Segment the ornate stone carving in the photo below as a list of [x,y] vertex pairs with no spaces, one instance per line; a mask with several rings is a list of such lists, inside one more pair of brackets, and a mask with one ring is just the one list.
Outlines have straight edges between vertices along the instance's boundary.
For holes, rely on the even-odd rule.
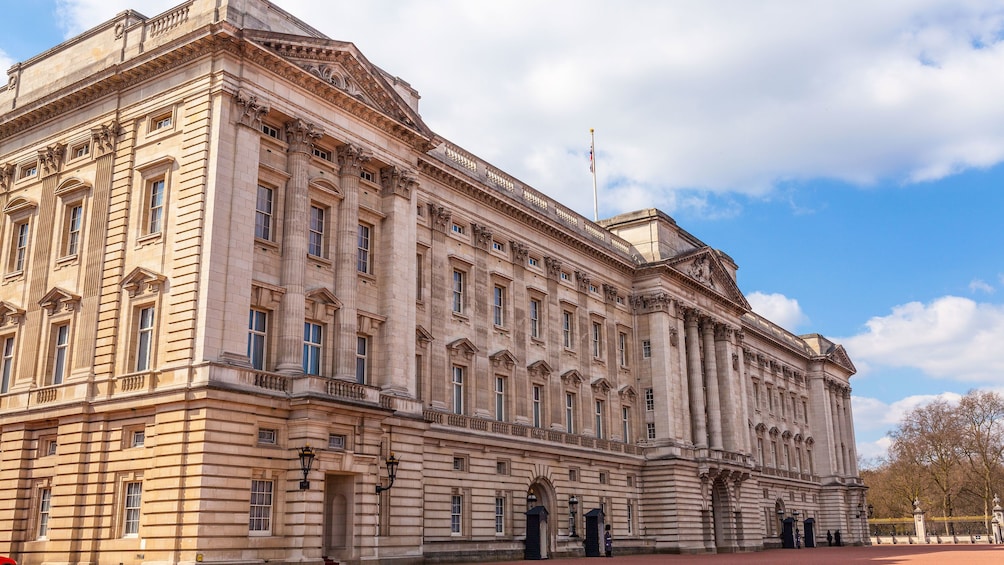
[[337,161],[340,168],[340,174],[358,176],[363,166],[371,159],[371,154],[360,147],[353,145],[347,144],[338,148],[337,153]]
[[80,296],[76,295],[58,287],[55,287],[45,294],[39,302],[40,307],[48,311],[49,315],[54,315],[60,311],[71,312],[78,309],[80,302]]
[[673,303],[673,298],[667,293],[659,292],[649,294],[632,296],[630,300],[632,307],[637,310],[658,311],[669,311]]
[[590,278],[589,274],[583,271],[575,270],[574,272],[578,288],[581,291],[588,291],[589,289],[591,279]]
[[[296,152],[312,154],[313,148],[313,141],[323,136],[323,131],[314,125],[299,118],[295,118],[285,124],[285,131],[289,148],[288,152]],[[341,149],[339,152],[339,163],[341,166]]]
[[711,268],[708,256],[706,255],[701,255],[693,261],[687,271],[687,274],[699,282],[710,287],[715,287],[711,276]]
[[23,322],[25,314],[25,310],[5,301],[0,301],[0,326],[17,325],[21,324]]
[[529,248],[524,244],[510,239],[509,243],[513,261],[516,264],[525,265],[527,261]]
[[616,301],[618,294],[618,290],[615,286],[605,283],[602,286],[604,293],[605,299],[610,302]]
[[422,349],[427,349],[428,344],[435,339],[434,338],[431,333],[426,330],[423,326],[419,325],[416,328],[416,345]]
[[489,358],[492,364],[496,369],[504,366],[507,370],[511,371],[515,366],[518,361],[514,354],[507,349],[503,349],[489,356]]
[[544,259],[548,275],[553,278],[559,278],[561,273],[561,263],[560,259],[548,256],[545,256]]
[[446,231],[450,224],[452,219],[452,212],[441,205],[437,205],[432,203],[427,204],[430,217],[433,222],[433,226],[441,231]]
[[396,195],[410,200],[413,188],[417,185],[417,180],[411,175],[409,171],[392,165],[381,168],[380,172],[380,178],[383,191],[383,196]]
[[486,249],[492,240],[493,234],[492,230],[487,226],[471,222],[472,232],[474,236],[475,245],[482,249]]
[[669,332],[670,340],[670,344],[674,347],[678,347],[679,338],[677,329],[675,328],[670,328]]
[[166,276],[140,267],[136,267],[130,274],[123,278],[120,284],[124,290],[128,292],[131,297],[135,297],[146,293],[153,294],[159,293],[166,280]]
[[15,165],[8,163],[0,165],[0,188],[6,190],[13,184],[15,172]]
[[57,143],[38,151],[38,156],[41,163],[45,175],[54,174],[58,172],[62,164],[65,154],[66,144],[62,143]]
[[271,110],[268,104],[265,100],[260,99],[258,95],[249,93],[241,88],[234,96],[234,100],[240,110],[240,114],[237,120],[239,124],[245,125],[256,129],[260,129],[262,125],[262,118]]
[[117,121],[113,121],[91,129],[91,137],[93,148],[96,151],[110,152],[115,149],[118,137],[121,132],[121,127]]

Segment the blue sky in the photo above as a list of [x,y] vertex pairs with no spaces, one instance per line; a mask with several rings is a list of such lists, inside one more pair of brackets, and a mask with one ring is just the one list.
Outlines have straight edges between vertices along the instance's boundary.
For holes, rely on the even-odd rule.
[[[573,0],[486,2],[462,0],[331,0],[322,11],[311,0],[278,0],[278,5],[333,38],[354,42],[369,60],[413,85],[422,95],[420,111],[433,130],[591,218],[591,181],[588,169],[589,128],[595,128],[601,217],[648,206],[660,208],[705,242],[728,253],[739,265],[738,283],[756,310],[796,333],[821,333],[846,345],[860,373],[851,380],[859,453],[880,456],[888,443],[885,435],[904,411],[939,396],[952,399],[974,387],[1004,389],[1004,226],[1004,1],[921,0],[881,2],[721,1],[714,2]],[[0,68],[30,57],[131,7],[150,17],[176,4],[178,0],[71,0],[20,2],[1,0],[8,20],[33,24],[8,27],[0,37]]]

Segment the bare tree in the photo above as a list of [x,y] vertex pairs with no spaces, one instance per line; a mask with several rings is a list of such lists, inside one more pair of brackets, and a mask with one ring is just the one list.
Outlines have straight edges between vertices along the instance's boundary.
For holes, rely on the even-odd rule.
[[997,393],[988,391],[971,390],[961,400],[958,406],[959,417],[965,429],[965,435],[961,440],[965,454],[971,466],[972,472],[979,485],[979,494],[982,499],[984,519],[989,532],[989,524],[992,501],[995,494],[995,485],[1001,473],[1002,457],[1004,457],[1004,397]]

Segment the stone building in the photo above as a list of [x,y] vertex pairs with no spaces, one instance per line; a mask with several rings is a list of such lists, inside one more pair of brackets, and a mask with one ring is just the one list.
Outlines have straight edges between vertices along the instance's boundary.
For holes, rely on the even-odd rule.
[[[414,88],[371,63],[352,44],[333,40],[265,0],[190,0],[154,18],[130,11],[11,68],[0,94],[0,465],[0,554],[14,554],[23,563],[315,563],[406,562],[524,555],[529,507],[541,522],[530,536],[543,556],[582,553],[588,513],[611,525],[619,552],[744,552],[778,544],[783,517],[804,531],[840,530],[846,543],[865,543],[864,488],[858,476],[848,381],[855,369],[842,348],[819,335],[796,336],[752,313],[736,283],[737,264],[654,209],[592,222],[437,135],[422,121]],[[304,480],[299,452],[309,445],[316,457]],[[386,461],[393,452],[400,464],[390,490]]]

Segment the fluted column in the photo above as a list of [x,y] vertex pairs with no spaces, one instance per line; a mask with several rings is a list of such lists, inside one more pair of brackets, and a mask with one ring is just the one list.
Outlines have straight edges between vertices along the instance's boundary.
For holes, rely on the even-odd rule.
[[844,425],[843,430],[843,437],[847,438],[845,445],[847,466],[845,471],[847,475],[854,476],[858,475],[856,456],[856,448],[851,405],[850,388],[845,388],[843,392],[843,409],[842,413]]
[[828,392],[829,396],[831,411],[831,425],[833,432],[833,437],[834,447],[833,451],[835,459],[835,474],[843,474],[844,470],[844,466],[842,448],[843,443],[840,423],[839,410],[837,402],[835,387],[830,387]]
[[720,323],[715,329],[715,352],[722,422],[723,448],[732,452],[741,451],[741,442],[737,433],[738,408],[744,404],[746,398],[740,397],[742,401],[737,401],[735,380],[733,376],[730,338],[733,332],[732,328]]
[[715,323],[709,319],[704,319],[701,328],[703,343],[706,394],[707,400],[707,415],[710,440],[710,448],[719,450],[723,449],[722,432],[722,421],[721,400],[719,394],[719,388],[718,371],[716,350],[714,338],[715,330]]
[[686,329],[685,344],[688,363],[688,376],[690,397],[692,438],[695,447],[704,448],[708,447],[703,375],[702,374],[698,325],[699,321],[697,310],[687,310],[685,321]]
[[280,312],[277,371],[291,374],[302,373],[302,352],[305,299],[304,278],[307,248],[307,215],[309,202],[308,189],[308,165],[312,151],[313,140],[321,137],[322,133],[312,124],[298,118],[284,124],[288,143],[287,169],[290,176],[285,189],[280,279],[285,291],[280,302]]
[[361,168],[371,157],[360,148],[352,145],[342,145],[337,152],[339,171],[339,183],[343,196],[338,212],[336,256],[335,292],[342,304],[337,317],[337,327],[336,378],[351,381],[356,381],[355,368],[358,324],[356,303],[358,278],[357,271],[358,247],[358,190]]

